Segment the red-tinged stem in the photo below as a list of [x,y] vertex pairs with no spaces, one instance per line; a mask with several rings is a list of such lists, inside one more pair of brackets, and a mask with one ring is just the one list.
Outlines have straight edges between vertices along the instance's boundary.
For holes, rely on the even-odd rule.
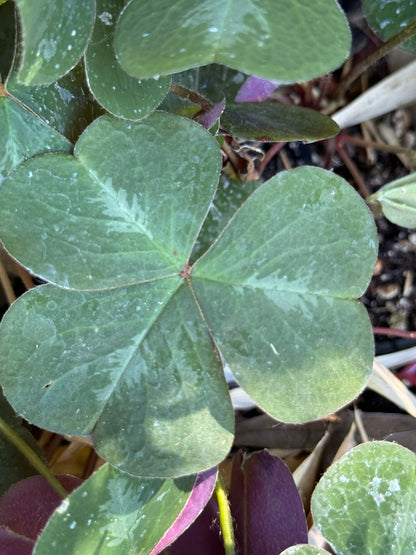
[[335,140],[336,149],[342,160],[347,167],[355,181],[363,197],[366,198],[370,196],[370,192],[365,183],[359,171],[354,163],[342,145],[342,141],[338,136]]
[[399,329],[380,327],[373,327],[373,333],[376,335],[383,335],[400,337],[412,339],[416,339],[416,331],[399,330]]
[[258,170],[259,177],[261,176],[266,166],[269,162],[286,144],[286,142],[275,142],[269,149],[266,153],[263,159],[259,165]]

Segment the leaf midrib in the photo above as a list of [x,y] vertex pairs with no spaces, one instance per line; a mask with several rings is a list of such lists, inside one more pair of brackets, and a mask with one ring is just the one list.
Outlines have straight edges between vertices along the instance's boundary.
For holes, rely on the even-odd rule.
[[213,277],[201,275],[196,275],[194,278],[208,281],[212,283],[217,283],[221,285],[226,285],[234,287],[241,287],[247,289],[262,291],[275,291],[285,293],[294,293],[300,295],[311,295],[322,298],[330,298],[349,301],[357,301],[358,297],[352,296],[342,296],[327,292],[308,290],[303,290],[295,288],[281,288],[275,285],[268,286],[251,284],[245,282],[231,281],[227,281],[213,278]]
[[105,401],[103,401],[101,408],[94,416],[91,420],[92,425],[89,429],[91,430],[90,433],[94,434],[94,432],[100,424],[100,419],[112,396],[118,388],[118,386],[123,377],[130,367],[133,360],[137,354],[140,346],[160,319],[166,310],[170,302],[184,284],[184,280],[181,280],[178,285],[169,296],[165,303],[151,321],[150,325],[148,325],[146,330],[140,335],[138,340],[135,342],[130,355],[118,377],[113,383],[113,386],[110,393]]
[[82,167],[86,170],[88,174],[95,183],[97,183],[104,193],[109,196],[116,206],[118,211],[123,219],[138,229],[141,235],[145,235],[148,240],[155,246],[155,250],[157,250],[163,259],[167,263],[168,267],[172,267],[172,261],[167,254],[167,249],[157,241],[153,237],[149,236],[149,231],[133,218],[129,212],[123,208],[105,184],[101,180],[97,174],[83,163],[81,159],[77,158]]

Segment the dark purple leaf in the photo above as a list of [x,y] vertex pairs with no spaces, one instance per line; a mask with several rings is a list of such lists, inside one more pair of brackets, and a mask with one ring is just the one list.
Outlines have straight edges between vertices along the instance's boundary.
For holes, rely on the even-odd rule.
[[215,105],[198,120],[201,125],[207,129],[211,129],[211,128],[220,117],[225,107],[225,98],[221,102]]
[[218,509],[218,505],[215,499],[211,499],[197,519],[193,523],[176,541],[163,552],[163,555],[185,555],[189,554],[206,555],[225,555],[225,553],[220,529]]
[[246,458],[240,453],[235,456],[232,473],[230,496],[231,510],[235,526],[235,534],[238,553],[251,554],[274,555],[297,543],[307,543],[307,525],[302,504],[290,471],[282,461],[265,450],[253,454]]
[[299,140],[309,142],[325,139],[336,135],[339,131],[338,125],[329,117],[317,111],[303,107],[275,102],[257,103],[249,102],[239,103],[228,102],[221,117],[221,124],[224,129],[237,137],[249,140],[256,140],[266,142],[295,141]]
[[12,531],[4,527],[0,526],[0,551],[1,555],[31,555],[35,544],[36,543],[32,540],[19,535]]
[[217,468],[215,467],[198,475],[195,481],[195,484],[188,500],[180,514],[169,530],[165,534],[153,550],[150,555],[155,555],[159,553],[179,537],[195,520],[207,504],[212,495],[215,486],[217,475]]
[[280,83],[280,81],[263,79],[255,76],[250,76],[243,84],[237,94],[236,99],[235,97],[236,102],[261,102],[267,99]]
[[[13,485],[6,493],[0,501],[0,525],[5,527],[19,535],[35,541],[55,509],[62,502],[61,498],[46,481],[42,476],[32,476]],[[61,476],[57,478],[69,493],[82,483],[81,479],[71,476]]]
[[416,386],[416,362],[412,362],[396,374],[396,375],[399,379],[407,381],[409,385],[414,386]]

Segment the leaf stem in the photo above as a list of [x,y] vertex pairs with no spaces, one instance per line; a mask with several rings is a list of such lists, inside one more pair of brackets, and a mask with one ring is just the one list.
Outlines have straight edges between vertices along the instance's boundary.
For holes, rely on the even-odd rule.
[[390,52],[394,48],[411,37],[416,34],[416,18],[415,20],[402,29],[401,31],[382,44],[352,68],[351,72],[346,75],[339,83],[338,86],[339,96],[343,95],[344,93],[355,80],[370,66]]
[[202,109],[206,111],[210,110],[214,105],[212,102],[201,95],[197,92],[187,88],[175,82],[171,82],[169,91],[174,94],[187,99],[196,104],[200,105]]
[[220,476],[218,476],[215,488],[215,492],[219,508],[220,523],[223,537],[223,541],[226,555],[235,555],[235,543],[231,512],[226,492]]
[[0,419],[0,431],[26,458],[31,465],[42,475],[53,489],[64,499],[68,496],[68,492],[65,489],[52,473],[47,466],[24,440],[20,437],[18,433],[1,418]]
[[400,337],[412,339],[416,339],[416,331],[410,331],[391,328],[379,327],[373,327],[373,333],[377,335],[384,335]]

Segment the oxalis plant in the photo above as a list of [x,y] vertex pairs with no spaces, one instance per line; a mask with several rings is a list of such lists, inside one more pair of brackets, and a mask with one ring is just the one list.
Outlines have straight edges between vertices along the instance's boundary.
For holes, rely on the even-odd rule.
[[[283,462],[265,452],[235,459],[230,495],[232,515],[216,468],[232,448],[234,416],[223,368],[228,367],[239,384],[264,411],[283,422],[304,422],[326,416],[352,401],[365,386],[373,364],[373,337],[369,319],[358,299],[368,286],[377,254],[376,230],[370,210],[347,182],[331,172],[307,166],[280,173],[268,181],[234,189],[221,173],[225,133],[266,140],[319,140],[335,135],[339,129],[330,118],[306,109],[280,105],[236,104],[232,92],[253,74],[266,82],[292,83],[317,77],[340,66],[349,52],[350,32],[344,15],[334,0],[194,1],[93,0],[55,1],[8,0],[0,6],[1,55],[0,116],[0,236],[6,250],[44,283],[20,296],[4,317],[0,329],[0,384],[15,413],[33,424],[64,435],[86,437],[107,463],[83,483],[51,476],[3,399],[2,430],[65,500],[52,504],[42,526],[28,534],[9,522],[18,495],[13,487],[0,502],[1,534],[25,553],[175,553],[175,542],[217,494],[224,545],[208,552],[281,553],[322,553],[307,544],[306,520],[292,477]],[[316,523],[340,553],[363,553],[361,528],[375,525],[380,554],[394,530],[400,546],[414,543],[414,523],[408,509],[414,505],[414,455],[403,448],[380,442],[359,447],[335,465],[319,484],[312,503]],[[36,477],[21,482],[20,511],[30,505],[27,492],[44,492]],[[357,491],[369,508],[365,519],[356,511]],[[19,472],[3,484],[3,491],[29,473]],[[378,530],[379,508],[392,510]],[[280,509],[266,513],[261,499]],[[20,457],[11,447],[4,447],[9,457]],[[196,110],[177,96],[199,103]],[[260,515],[269,527],[257,526]]]

